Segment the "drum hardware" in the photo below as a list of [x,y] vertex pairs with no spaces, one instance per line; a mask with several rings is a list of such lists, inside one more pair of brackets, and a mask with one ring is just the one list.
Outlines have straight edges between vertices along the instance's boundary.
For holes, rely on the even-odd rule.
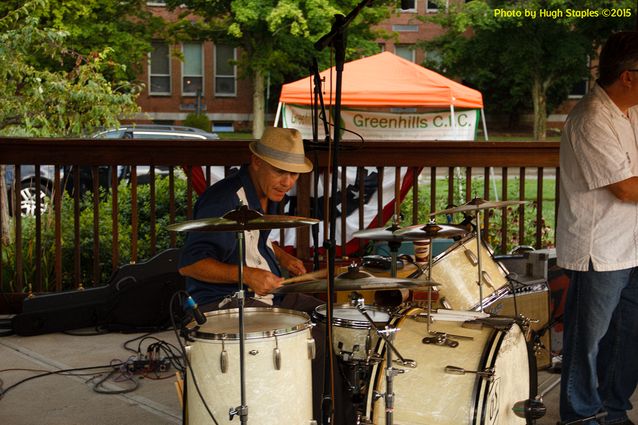
[[278,340],[277,335],[274,335],[275,341],[275,347],[273,350],[273,361],[275,370],[281,370],[281,352],[279,348]]
[[456,375],[475,374],[489,380],[494,380],[495,370],[494,368],[485,368],[484,370],[480,371],[467,370],[463,368],[455,366],[448,365],[444,367],[445,373]]
[[536,396],[535,398],[521,401],[515,403],[512,410],[518,417],[525,418],[528,423],[534,424],[536,419],[539,419],[545,415],[547,410],[540,396]]
[[228,352],[226,351],[225,344],[225,336],[223,336],[221,340],[222,342],[222,349],[220,353],[220,369],[223,374],[227,373],[228,369]]
[[454,339],[467,340],[471,341],[475,339],[470,336],[461,335],[455,334],[451,334],[443,332],[430,331],[430,337],[425,337],[421,340],[423,344],[432,344],[442,346],[447,346],[453,348],[457,347],[460,343],[458,341],[454,341]]
[[409,359],[405,359],[391,342],[388,335],[392,335],[400,329],[394,328],[388,328],[386,325],[386,329],[380,330],[376,325],[372,318],[368,314],[366,310],[361,296],[355,292],[352,295],[352,303],[357,309],[368,321],[373,329],[375,330],[376,334],[380,336],[391,349],[390,351],[394,351],[398,358],[395,362],[400,365],[412,368],[416,368],[416,361]]
[[[240,388],[240,406],[229,408],[229,420],[232,420],[235,416],[239,416],[241,424],[248,424],[248,407],[246,403],[245,350],[245,294],[243,277],[244,239],[244,231],[289,228],[299,227],[303,225],[317,224],[319,220],[310,218],[280,215],[264,215],[255,210],[250,209],[240,201],[240,205],[223,216],[193,220],[173,224],[168,226],[168,231],[205,232],[235,232],[236,236],[238,256],[238,290],[233,296],[238,300],[239,322],[238,326],[239,330]],[[277,366],[276,351],[275,353],[275,363]]]

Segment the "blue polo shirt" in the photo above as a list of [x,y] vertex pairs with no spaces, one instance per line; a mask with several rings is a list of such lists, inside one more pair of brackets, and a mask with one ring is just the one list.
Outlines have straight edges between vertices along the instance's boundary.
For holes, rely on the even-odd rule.
[[[278,203],[269,201],[267,213],[262,210],[256,191],[248,172],[248,166],[242,166],[239,171],[217,182],[200,195],[194,207],[194,218],[199,219],[223,216],[240,205],[239,191],[243,187],[248,203],[248,207],[261,213],[276,214]],[[224,263],[238,265],[237,237],[236,232],[189,232],[180,257],[180,268],[189,265],[206,258],[211,258]],[[199,305],[203,305],[221,301],[224,297],[236,293],[238,289],[238,284],[218,283],[211,283],[188,277],[186,281],[186,289]],[[270,230],[259,230],[259,237],[255,242],[261,255],[267,260],[269,268],[275,274],[281,277],[281,272],[272,249],[266,245]],[[250,243],[247,239],[244,243]],[[249,296],[254,294],[249,292]]]

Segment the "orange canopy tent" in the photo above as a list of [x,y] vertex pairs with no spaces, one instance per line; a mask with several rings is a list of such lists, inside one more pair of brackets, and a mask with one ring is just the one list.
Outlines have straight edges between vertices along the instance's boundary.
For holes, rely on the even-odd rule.
[[[435,72],[388,52],[384,52],[379,54],[346,63],[343,72],[342,105],[351,106],[381,107],[385,106],[398,107],[448,107],[478,109],[483,107],[482,95],[479,91],[466,87]],[[312,98],[312,76],[282,86],[280,98],[281,103],[304,105],[310,105]],[[333,90],[325,89],[324,99],[325,105],[331,105],[334,100],[330,96],[334,96],[335,72],[334,67],[320,73],[327,85],[332,80]]]
[[[363,134],[367,132],[367,138],[386,138],[397,140],[470,140],[474,138],[479,117],[477,112],[483,108],[482,94],[435,72],[388,52],[378,54],[344,64],[341,104],[344,108],[342,115],[344,128]],[[283,85],[274,124],[283,126],[298,128],[306,137],[309,130],[307,125],[310,115],[308,107],[314,101],[313,90],[313,76]],[[322,94],[327,108],[335,103],[336,71],[332,68],[319,73],[323,81]],[[374,128],[356,125],[352,119],[343,114],[348,109],[360,112],[364,111],[373,123],[382,123]],[[388,108],[414,108],[443,111],[450,110],[446,115],[418,115],[408,112],[387,112]],[[464,117],[455,112],[461,109],[469,112]],[[449,125],[437,125],[436,119]],[[484,130],[486,134],[484,117],[482,113]]]

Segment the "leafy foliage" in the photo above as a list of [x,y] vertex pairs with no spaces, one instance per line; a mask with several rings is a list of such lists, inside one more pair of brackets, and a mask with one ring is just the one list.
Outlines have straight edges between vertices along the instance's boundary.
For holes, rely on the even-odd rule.
[[198,128],[205,131],[211,131],[211,122],[207,115],[203,114],[189,113],[183,123],[186,126]]
[[[136,86],[124,81],[112,84],[102,72],[107,62],[110,67],[117,68],[116,64],[108,61],[112,50],[108,49],[85,56],[70,52],[65,46],[68,36],[68,32],[49,28],[42,28],[38,19],[33,12],[47,5],[47,0],[30,0],[20,7],[0,18],[0,78],[4,83],[0,86],[0,134],[33,136],[80,135],[99,127],[116,126],[120,115],[137,111],[136,98],[138,91]],[[63,61],[73,58],[73,66],[67,70],[54,70],[37,58],[46,58],[51,61]]]
[[[572,86],[590,75],[586,57],[594,58],[598,47],[612,31],[632,27],[634,17],[582,18],[567,15],[566,10],[602,10],[606,8],[628,8],[634,11],[635,3],[629,0],[607,1],[584,1],[575,3],[567,0],[528,0],[513,2],[502,0],[476,0],[466,3],[450,3],[449,11],[442,8],[436,16],[424,18],[439,24],[446,30],[445,34],[432,40],[419,43],[426,51],[433,50],[440,53],[440,60],[425,64],[451,75],[458,76],[467,84],[480,90],[484,95],[487,112],[509,113],[513,121],[521,113],[534,110],[536,116],[535,125],[535,137],[543,139],[545,135],[545,118],[548,112],[565,99]],[[539,15],[543,11],[563,11],[555,17]]]

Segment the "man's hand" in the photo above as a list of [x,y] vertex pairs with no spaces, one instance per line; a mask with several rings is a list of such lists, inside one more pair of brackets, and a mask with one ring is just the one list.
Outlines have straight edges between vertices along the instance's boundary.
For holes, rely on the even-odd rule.
[[248,267],[244,267],[244,282],[258,295],[262,296],[270,293],[277,288],[281,286],[281,282],[285,279],[284,278],[277,276],[269,271],[258,268]]

